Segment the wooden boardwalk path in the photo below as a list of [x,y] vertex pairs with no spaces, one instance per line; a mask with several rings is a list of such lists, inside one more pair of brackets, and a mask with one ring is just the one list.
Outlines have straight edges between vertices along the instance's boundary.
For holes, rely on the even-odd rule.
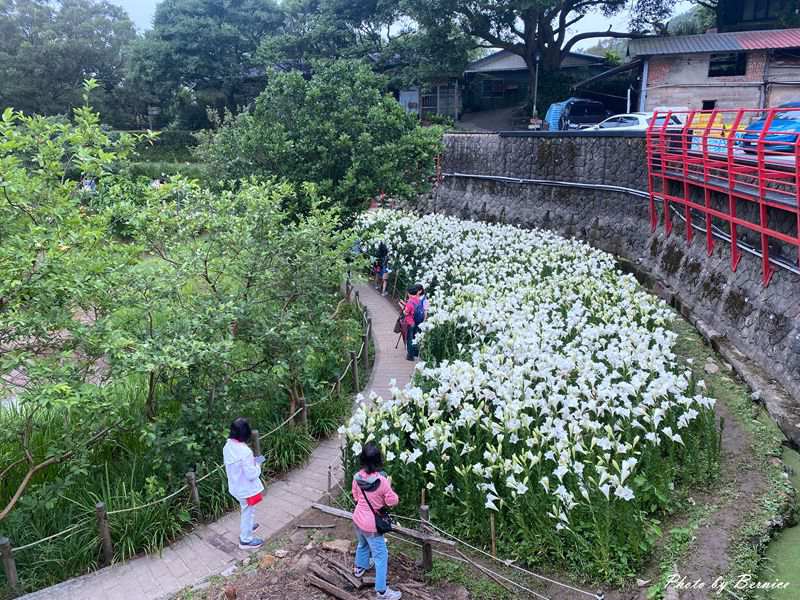
[[[177,592],[187,586],[195,584],[212,575],[220,574],[250,553],[238,549],[239,515],[237,510],[216,521],[199,527],[158,554],[141,556],[125,563],[116,564],[25,596],[25,600],[155,600]],[[264,502],[258,505],[256,521],[261,524],[257,534],[266,540],[272,538],[327,493],[328,466],[333,466],[334,481],[343,479],[338,438],[324,441],[317,446],[306,464],[267,484]],[[410,380],[414,364],[405,360],[404,346],[394,349],[398,336],[392,332],[398,311],[390,300],[382,297],[366,284],[355,287],[372,320],[375,360],[370,380],[363,391],[365,396],[371,391],[386,397],[393,379],[400,388]]]

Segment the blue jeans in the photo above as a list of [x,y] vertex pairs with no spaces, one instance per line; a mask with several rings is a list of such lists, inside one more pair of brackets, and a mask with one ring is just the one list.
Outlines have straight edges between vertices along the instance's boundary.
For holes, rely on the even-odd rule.
[[240,523],[240,541],[246,543],[252,541],[253,537],[253,530],[255,515],[255,505],[248,505],[246,499],[236,499],[239,500],[241,512]]
[[417,326],[413,325],[408,327],[407,337],[406,341],[407,349],[407,358],[416,358],[418,355],[418,347],[414,342],[417,331]]
[[376,573],[375,590],[382,593],[386,590],[387,582],[388,560],[388,551],[384,536],[376,533],[370,533],[364,532],[357,527],[354,527],[358,544],[357,546],[355,560],[355,566],[359,568],[365,569],[369,568],[369,559],[371,554],[375,564]]

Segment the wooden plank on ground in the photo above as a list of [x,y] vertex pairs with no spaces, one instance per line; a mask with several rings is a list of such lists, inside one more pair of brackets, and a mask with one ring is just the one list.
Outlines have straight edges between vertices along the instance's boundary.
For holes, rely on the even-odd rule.
[[330,570],[320,565],[312,563],[308,565],[308,569],[315,575],[320,578],[334,585],[338,586],[341,580],[340,577]]
[[342,590],[336,586],[312,574],[306,574],[306,578],[308,583],[329,594],[340,600],[358,600],[356,597],[349,593]]
[[360,580],[354,575],[350,569],[338,562],[324,555],[322,557],[329,566],[353,586],[354,589],[359,589],[364,586],[361,580]]

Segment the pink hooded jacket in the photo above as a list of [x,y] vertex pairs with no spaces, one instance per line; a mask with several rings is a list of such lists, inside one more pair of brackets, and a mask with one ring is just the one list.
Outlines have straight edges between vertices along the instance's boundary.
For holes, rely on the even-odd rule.
[[391,485],[386,476],[381,473],[368,474],[363,469],[355,475],[352,484],[352,494],[356,504],[353,514],[353,524],[365,533],[377,533],[374,514],[364,497],[365,493],[369,495],[369,501],[375,511],[379,511],[383,508],[396,506],[399,502],[399,496],[392,490]]

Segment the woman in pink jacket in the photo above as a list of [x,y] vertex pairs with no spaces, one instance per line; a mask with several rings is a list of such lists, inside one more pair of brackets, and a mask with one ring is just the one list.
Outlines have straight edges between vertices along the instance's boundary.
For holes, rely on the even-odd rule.
[[352,484],[352,492],[356,505],[352,515],[358,544],[356,552],[354,575],[359,578],[374,565],[376,572],[375,592],[377,600],[399,600],[403,594],[387,587],[388,552],[384,536],[378,533],[375,522],[375,513],[387,507],[396,506],[399,502],[398,496],[392,489],[390,480],[384,472],[380,470],[383,466],[383,459],[379,448],[371,441],[363,447],[360,457],[361,470],[355,475]]

